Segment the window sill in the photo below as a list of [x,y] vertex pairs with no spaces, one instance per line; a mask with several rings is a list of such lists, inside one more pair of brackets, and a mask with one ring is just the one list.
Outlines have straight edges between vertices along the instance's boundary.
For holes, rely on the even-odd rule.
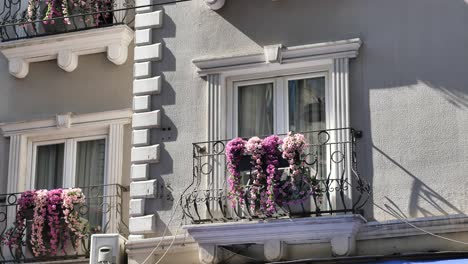
[[358,230],[366,221],[361,215],[338,215],[327,217],[313,217],[290,219],[278,219],[266,221],[257,221],[226,223],[195,225],[189,225],[183,226],[199,245],[199,257],[201,263],[215,263],[220,260],[217,255],[217,247],[222,245],[245,244],[257,243],[258,244],[264,244],[264,252],[265,258],[269,261],[277,261],[283,258],[285,253],[284,244],[293,243],[303,243],[309,241],[315,241],[330,242],[332,247],[333,253],[338,256],[344,256],[352,254],[355,249],[355,242]]
[[77,68],[78,64],[78,56],[106,52],[108,60],[117,65],[121,65],[126,61],[128,52],[128,47],[132,40],[134,33],[132,29],[125,25],[119,25],[110,27],[93,29],[89,30],[35,38],[19,40],[5,43],[0,43],[0,52],[9,60],[9,73],[18,78],[25,78],[29,71],[29,63],[38,62],[57,59],[58,66],[67,72],[71,72]]

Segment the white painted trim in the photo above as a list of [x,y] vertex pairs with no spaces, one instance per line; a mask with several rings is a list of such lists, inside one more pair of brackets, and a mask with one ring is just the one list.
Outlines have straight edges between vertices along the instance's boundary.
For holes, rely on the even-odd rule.
[[226,0],[205,0],[205,4],[212,10],[217,10],[221,9],[224,5]]
[[18,78],[23,78],[28,74],[29,68],[29,63],[51,60],[57,59],[58,66],[64,70],[70,72],[76,69],[78,65],[78,56],[83,55],[107,52],[107,58],[116,65],[121,65],[127,60],[128,47],[132,40],[134,33],[132,29],[125,25],[119,25],[110,27],[93,29],[89,30],[34,38],[14,41],[0,44],[0,52],[9,60],[9,73]]
[[[358,51],[361,45],[361,40],[357,38],[346,40],[322,43],[298,46],[282,48],[278,54],[277,63],[268,63],[265,53],[261,53],[245,55],[237,55],[225,57],[204,58],[193,60],[193,62],[198,69],[198,73],[202,76],[214,73],[219,73],[228,76],[239,75],[241,70],[256,68],[261,68],[265,71],[272,71],[280,65],[295,64],[289,67],[300,68],[302,63],[304,68],[313,65],[312,61],[329,60],[339,58],[353,58],[358,55]],[[325,63],[321,62],[316,65],[322,65]],[[283,69],[286,67],[278,67]]]
[[[289,243],[326,242],[330,242],[334,254],[342,256],[353,254],[355,249],[356,236],[360,228],[366,221],[361,215],[343,215],[341,216],[319,217],[312,217],[292,219],[277,219],[258,221],[223,223],[196,225],[187,225],[183,227],[193,238],[199,245],[199,261],[202,263],[214,263],[221,260],[222,256],[217,256],[217,247],[225,245],[246,244],[254,243],[258,244],[262,244],[266,247],[270,247],[272,241],[281,248],[276,249],[280,252],[284,252],[283,246]],[[265,256],[271,261],[277,258],[281,257],[282,253],[276,256],[268,255]],[[264,251],[271,253],[271,249]]]
[[[132,111],[128,109],[96,113],[70,116],[70,128],[57,128],[57,119],[55,118],[25,122],[17,122],[0,124],[0,128],[4,131],[4,136],[10,137],[10,157],[8,181],[8,193],[23,191],[34,187],[34,153],[37,145],[50,144],[60,142],[66,142],[66,157],[73,161],[73,154],[76,150],[76,142],[83,140],[98,139],[106,138],[106,157],[105,182],[109,184],[114,183],[119,183],[122,174],[123,142],[123,126],[131,122]],[[74,175],[74,165],[69,163],[69,166],[64,166],[65,175]],[[65,176],[64,184],[71,188],[74,184],[74,179]],[[112,170],[108,169],[111,165]]]
[[121,110],[117,110],[102,112],[83,114],[75,115],[71,114],[70,119],[70,130],[60,128],[56,117],[47,118],[47,119],[25,121],[2,123],[0,123],[0,127],[5,137],[21,134],[22,135],[35,136],[47,134],[56,134],[61,131],[68,132],[76,130],[83,131],[83,129],[90,130],[107,127],[111,124],[129,124],[131,121],[132,113],[132,109],[123,109]]
[[[276,87],[286,85],[277,80],[302,75],[324,75],[326,80],[325,94],[326,100],[326,129],[346,128],[350,126],[349,111],[349,59],[357,56],[361,43],[361,39],[354,39],[283,48],[279,45],[267,46],[262,54],[243,55],[218,58],[199,59],[192,61],[198,69],[199,76],[206,76],[208,93],[208,125],[208,141],[237,137],[237,95],[236,82],[258,80],[275,79]],[[331,169],[335,178],[343,176],[343,180],[349,180],[351,173],[350,169],[351,155],[349,149],[345,150],[340,147],[339,151],[345,151],[347,170],[343,172],[337,165]],[[288,123],[286,118],[278,123],[279,118],[275,118],[275,133],[283,133],[288,131]],[[284,87],[275,89],[276,94],[279,90],[283,90],[283,101],[278,95],[275,104],[283,106],[283,112],[287,115],[286,89]],[[344,132],[337,132],[334,141],[349,141],[349,135]],[[224,182],[224,173],[216,173],[220,176],[212,183],[208,181],[207,186],[218,186],[220,182]],[[345,202],[348,209],[352,200],[352,193],[350,188],[345,194],[347,198]],[[341,200],[336,197],[332,197],[334,208],[343,207]]]

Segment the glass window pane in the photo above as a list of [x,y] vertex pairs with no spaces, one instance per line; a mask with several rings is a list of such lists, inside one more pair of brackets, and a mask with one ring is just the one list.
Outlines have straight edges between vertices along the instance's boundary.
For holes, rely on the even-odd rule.
[[294,80],[288,80],[289,120],[289,130],[294,132],[320,130],[325,129],[325,77],[321,77],[317,78],[313,78]]
[[265,135],[273,134],[273,83],[263,83],[265,84],[260,84],[241,86],[238,87],[238,136],[243,137],[247,137]]
[[77,149],[76,172],[76,186],[81,187],[100,185],[104,184],[105,154],[105,139],[98,139],[100,140],[82,141],[77,143]]
[[54,189],[62,187],[63,179],[64,150],[64,144],[63,143],[59,144],[47,145],[37,147],[36,160],[36,176],[35,189]]
[[100,140],[82,141],[77,143],[76,178],[76,186],[81,187],[86,197],[86,201],[88,208],[86,214],[81,216],[88,219],[91,228],[97,230],[102,229],[103,203],[103,194],[104,188],[99,185],[104,185],[105,155],[105,139],[98,139]]

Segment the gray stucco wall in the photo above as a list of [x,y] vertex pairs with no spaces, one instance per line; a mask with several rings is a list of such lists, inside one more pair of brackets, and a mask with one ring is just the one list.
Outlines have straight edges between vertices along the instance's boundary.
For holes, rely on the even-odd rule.
[[[261,52],[264,45],[282,43],[285,47],[360,37],[363,42],[359,57],[350,63],[351,122],[353,127],[364,132],[358,143],[359,170],[361,175],[371,182],[373,190],[373,202],[380,206],[388,206],[408,217],[416,217],[467,212],[468,131],[468,62],[466,26],[468,22],[468,4],[462,0],[445,1],[435,0],[390,1],[380,0],[285,0],[281,1],[261,0],[227,0],[225,6],[218,12],[210,11],[201,0],[191,2],[165,6],[164,28],[153,31],[154,40],[162,41],[165,47],[162,61],[153,65],[154,75],[161,74],[164,79],[161,95],[153,98],[153,109],[163,109],[163,128],[172,127],[170,131],[153,131],[152,143],[162,143],[161,163],[152,166],[151,177],[158,178],[169,195],[176,200],[192,176],[191,143],[206,140],[206,83],[196,73],[191,60],[202,57]],[[170,212],[175,203],[164,195],[147,204],[147,212],[158,211],[161,228],[167,223]],[[364,213],[368,219],[384,220],[394,218],[369,203]]]
[[[29,73],[24,79],[17,79],[8,73],[8,62],[4,56],[0,54],[0,123],[48,118],[60,113],[72,112],[78,114],[124,109],[132,107],[132,82],[133,60],[133,45],[130,45],[127,62],[123,65],[116,66],[107,59],[105,53],[91,55],[79,56],[79,64],[75,71],[68,73],[59,68],[56,60],[36,63],[31,63]],[[6,191],[6,183],[8,168],[8,160],[9,140],[0,136],[0,181],[4,183],[0,188],[1,194]],[[131,140],[131,128],[127,125],[124,137],[125,151],[124,155],[123,184],[128,185],[129,181]]]

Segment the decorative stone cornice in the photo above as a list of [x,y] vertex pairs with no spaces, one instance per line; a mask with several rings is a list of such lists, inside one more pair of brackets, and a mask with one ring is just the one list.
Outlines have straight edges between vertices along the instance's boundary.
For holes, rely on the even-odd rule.
[[206,5],[211,9],[213,10],[217,10],[221,9],[224,5],[225,4],[225,0],[205,0]]
[[74,129],[81,131],[84,129],[95,127],[107,127],[111,124],[130,124],[133,112],[129,109],[122,109],[120,110],[116,110],[103,112],[84,114],[74,114],[70,113],[62,114],[58,114],[54,117],[38,120],[25,121],[4,123],[0,123],[0,129],[4,137],[10,137],[14,135],[27,135],[46,134],[56,130],[66,128]]
[[199,225],[187,225],[183,227],[199,245],[199,262],[207,264],[217,263],[223,257],[219,255],[217,248],[224,245],[256,243],[257,244],[263,244],[265,257],[269,261],[277,261],[283,259],[285,250],[284,246],[288,243],[327,242],[331,243],[332,250],[335,255],[340,256],[352,255],[355,250],[355,246],[356,236],[360,228],[367,221],[359,215],[341,215],[343,216],[317,217],[260,221],[209,224]]
[[29,71],[29,63],[57,59],[58,66],[65,71],[70,72],[75,70],[78,65],[78,56],[83,55],[107,52],[107,59],[117,65],[121,65],[126,61],[128,52],[128,47],[132,40],[134,33],[128,26],[124,25],[115,26],[62,34],[14,41],[0,44],[0,52],[9,60],[9,73],[18,78],[25,78]]
[[210,57],[193,60],[193,62],[198,69],[199,75],[204,76],[215,73],[226,74],[235,72],[241,70],[252,69],[261,71],[263,67],[272,70],[276,65],[307,64],[308,67],[312,63],[322,60],[328,60],[340,58],[353,58],[358,55],[358,51],[361,45],[361,41],[358,37],[354,39],[344,40],[321,43],[289,47],[284,47],[280,44],[265,46],[263,53],[259,53],[235,55],[223,57]]

